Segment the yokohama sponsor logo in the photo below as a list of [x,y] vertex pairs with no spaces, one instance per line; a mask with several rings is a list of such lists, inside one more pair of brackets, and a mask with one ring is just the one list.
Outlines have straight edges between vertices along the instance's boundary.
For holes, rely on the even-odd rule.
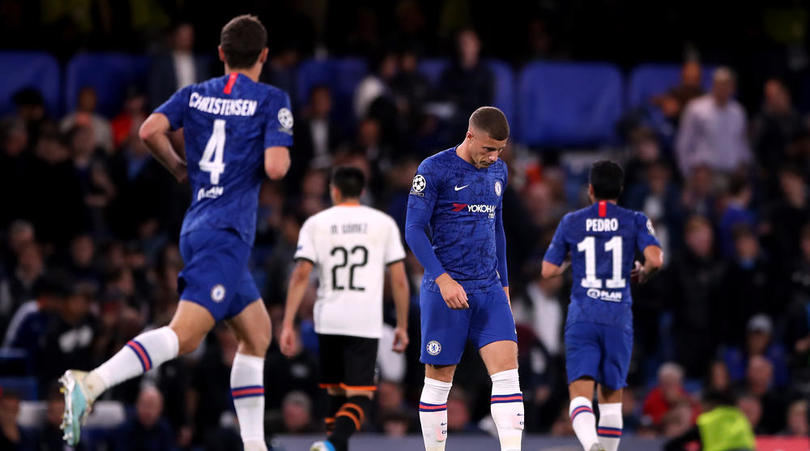
[[495,205],[479,204],[469,204],[453,203],[453,212],[459,212],[465,209],[470,213],[481,213],[494,214],[496,207]]

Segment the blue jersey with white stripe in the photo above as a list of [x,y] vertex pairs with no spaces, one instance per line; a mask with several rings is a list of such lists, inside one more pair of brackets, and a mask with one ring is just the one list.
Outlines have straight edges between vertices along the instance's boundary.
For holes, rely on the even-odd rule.
[[563,216],[543,260],[560,266],[570,251],[573,282],[567,323],[586,322],[603,324],[630,329],[632,325],[630,274],[633,268],[635,251],[642,252],[648,245],[660,246],[649,219],[642,213],[626,209],[605,201],[600,201],[590,206]]
[[181,89],[155,111],[168,117],[172,129],[183,128],[189,180],[192,190],[192,201],[184,220],[181,235],[204,229],[232,229],[250,246],[254,242],[259,188],[265,178],[264,165],[264,152],[266,148],[278,146],[288,147],[292,145],[292,133],[293,119],[287,94],[272,86],[256,82],[243,74],[233,73]]

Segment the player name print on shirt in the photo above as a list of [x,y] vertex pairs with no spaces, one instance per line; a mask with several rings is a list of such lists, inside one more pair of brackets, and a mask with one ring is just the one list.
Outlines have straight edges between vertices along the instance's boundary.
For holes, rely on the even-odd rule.
[[[254,100],[244,99],[231,99],[203,96],[196,92],[192,92],[189,97],[189,107],[208,113],[227,116],[252,116],[256,113],[258,102]],[[290,113],[289,123],[293,121]],[[281,113],[279,119],[281,123]]]

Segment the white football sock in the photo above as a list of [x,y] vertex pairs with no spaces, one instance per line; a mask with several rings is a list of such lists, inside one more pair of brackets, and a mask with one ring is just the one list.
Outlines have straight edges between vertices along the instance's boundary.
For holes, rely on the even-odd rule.
[[162,327],[141,334],[131,340],[111,358],[94,370],[90,372],[83,382],[90,401],[94,400],[109,388],[134,377],[138,376],[167,361],[177,357],[179,345],[178,338],[174,331],[168,327]]
[[592,407],[591,400],[584,397],[577,397],[570,401],[569,413],[576,436],[586,451],[590,451],[590,449],[594,444],[599,442],[596,431],[596,422]]
[[492,383],[491,414],[497,428],[501,446],[501,451],[520,451],[522,433],[524,426],[524,408],[523,399],[519,384],[518,369],[514,369],[496,373],[491,376]]
[[622,403],[599,403],[599,410],[600,416],[597,431],[600,443],[604,446],[607,451],[617,451],[621,437],[623,424]]
[[264,363],[264,358],[238,353],[234,359],[230,378],[231,392],[240,427],[240,433],[246,449],[250,443],[251,449],[266,449],[264,430],[264,406],[265,402],[263,381]]
[[425,447],[426,451],[444,451],[447,437],[447,400],[453,383],[440,381],[426,377],[420,399],[419,414]]

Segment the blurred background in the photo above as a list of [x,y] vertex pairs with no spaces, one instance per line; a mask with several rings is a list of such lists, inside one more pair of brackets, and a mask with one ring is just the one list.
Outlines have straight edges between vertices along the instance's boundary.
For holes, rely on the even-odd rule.
[[[651,217],[668,258],[664,273],[634,291],[635,347],[624,404],[625,436],[668,438],[692,427],[705,389],[731,389],[758,435],[807,437],[810,384],[810,69],[808,1],[747,2],[578,0],[488,1],[232,0],[225,2],[170,0],[0,0],[0,439],[0,449],[62,450],[58,425],[63,406],[54,381],[67,368],[91,369],[142,330],[167,325],[177,305],[177,275],[183,264],[177,246],[179,227],[191,194],[152,158],[136,133],[145,116],[179,88],[224,73],[215,53],[221,26],[236,14],[256,13],[268,29],[270,54],[261,79],[289,92],[296,115],[292,170],[282,182],[262,186],[252,271],[278,332],[299,229],[304,219],[328,206],[327,171],[334,163],[360,166],[371,180],[363,202],[390,213],[402,227],[411,180],[421,159],[461,141],[470,111],[488,103],[502,108],[511,122],[512,138],[503,157],[510,166],[510,182],[504,194],[504,217],[528,434],[571,437],[561,340],[570,280],[540,280],[540,261],[562,214],[585,205],[588,165],[598,158],[616,158],[627,171],[622,203]],[[227,327],[217,327],[199,350],[106,393],[91,419],[81,449],[241,449],[227,382],[237,343]],[[321,432],[325,396],[318,388],[317,342],[312,325],[313,284],[299,322],[302,346],[296,358],[286,359],[274,344],[266,357],[267,420],[271,434],[309,434]],[[420,432],[416,407],[423,377],[419,355],[419,263],[410,253],[406,263],[412,283],[411,346],[404,357],[389,352],[390,328],[379,349],[379,391],[364,429],[396,438]],[[448,401],[450,434],[484,434],[494,429],[489,420],[489,379],[474,351],[468,349]],[[393,325],[393,304],[386,298],[387,321]]]

